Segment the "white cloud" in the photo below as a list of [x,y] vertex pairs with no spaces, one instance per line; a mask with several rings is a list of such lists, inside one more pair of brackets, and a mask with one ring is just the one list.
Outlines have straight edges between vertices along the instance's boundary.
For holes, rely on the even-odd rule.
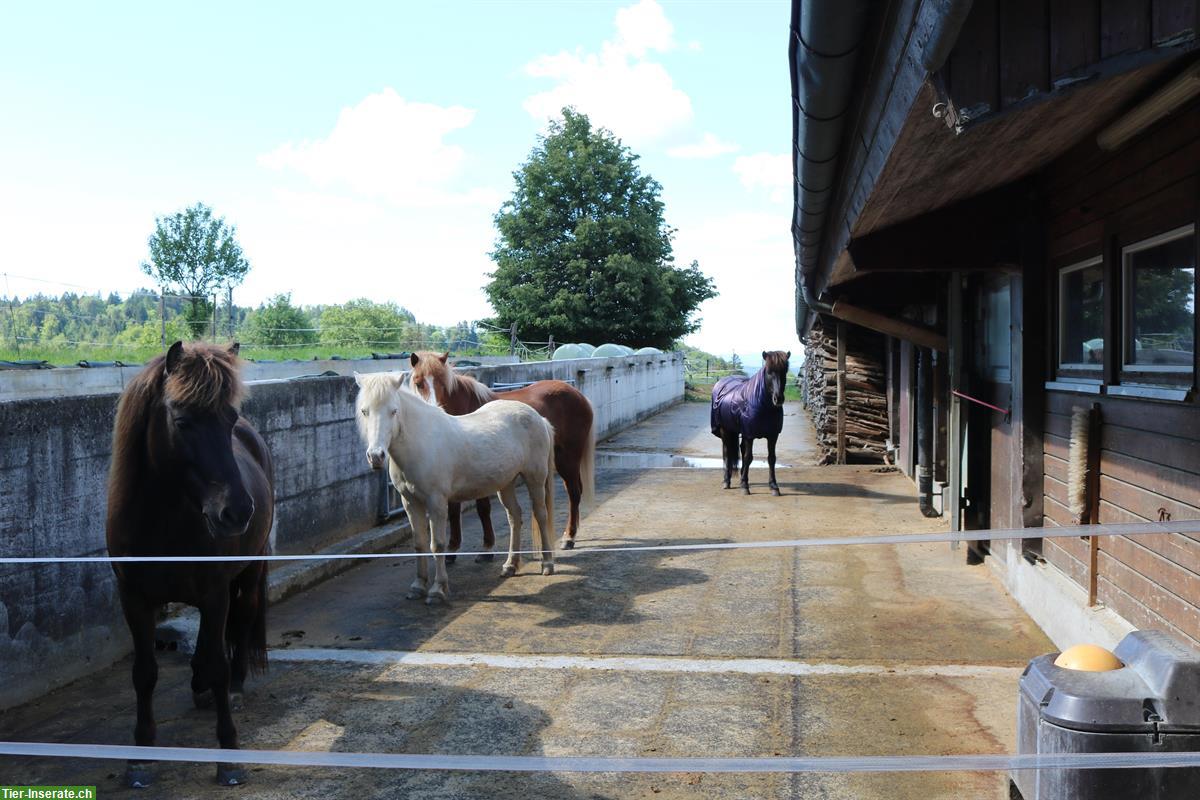
[[460,106],[442,106],[407,101],[389,87],[367,97],[353,107],[343,108],[332,131],[326,138],[285,143],[258,158],[261,165],[275,171],[293,171],[306,176],[321,188],[347,188],[365,197],[385,199],[400,205],[496,203],[497,193],[479,188],[457,193],[451,190],[452,183],[462,172],[466,154],[461,147],[446,143],[445,137],[471,124],[476,111]]
[[690,122],[693,114],[690,97],[676,86],[664,66],[646,58],[653,52],[665,52],[674,48],[673,29],[659,5],[653,0],[644,0],[636,5],[618,10],[616,17],[616,36],[602,45],[599,53],[569,52],[541,56],[526,65],[525,72],[532,77],[552,79],[557,85],[528,97],[522,106],[534,117],[542,121],[557,118],[563,107],[572,106],[589,115],[593,122],[609,129],[622,138],[634,142],[652,141]]
[[792,189],[793,183],[792,161],[788,154],[779,154],[760,153],[752,155],[739,157],[734,161],[733,170],[738,176],[743,186],[750,190],[762,189],[767,191],[772,202],[783,203],[791,203],[793,199]]
[[643,0],[637,4],[617,11],[615,23],[618,33],[618,42],[627,52],[638,58],[643,58],[648,50],[663,52],[672,49],[675,45],[673,37],[673,26],[667,18],[661,6],[654,0]]
[[794,259],[790,229],[790,211],[781,210],[773,213],[734,213],[686,221],[680,224],[674,248],[677,263],[686,264],[695,258],[704,273],[714,279],[719,296],[703,303],[698,313],[703,319],[702,329],[686,338],[689,343],[715,354],[727,355],[736,351],[747,364],[756,364],[762,350],[783,349],[799,353],[799,343],[795,334],[793,285]]
[[699,142],[674,147],[667,150],[668,155],[675,158],[688,159],[708,159],[738,151],[740,146],[734,143],[721,141],[718,137],[711,133],[705,133]]

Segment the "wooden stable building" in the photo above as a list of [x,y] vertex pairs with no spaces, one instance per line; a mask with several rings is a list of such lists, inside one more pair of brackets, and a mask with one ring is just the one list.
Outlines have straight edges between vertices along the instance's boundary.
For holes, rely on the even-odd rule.
[[1086,637],[1111,644],[1124,626],[1165,629],[1200,643],[1200,536],[1179,534],[1128,537],[1040,538],[1037,528],[1068,523],[1200,519],[1200,403],[1196,383],[1196,271],[1200,207],[1200,0],[925,0],[795,2],[792,23],[797,333],[866,327],[884,336],[889,451],[915,482],[922,511],[947,515],[953,529],[1029,529],[1027,537],[972,545],[969,557],[992,563],[1016,597],[1060,645]]

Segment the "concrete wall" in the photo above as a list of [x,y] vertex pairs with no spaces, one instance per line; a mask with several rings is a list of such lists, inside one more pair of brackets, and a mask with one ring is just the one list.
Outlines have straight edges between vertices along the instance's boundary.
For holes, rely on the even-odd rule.
[[[0,402],[0,556],[105,555],[106,484],[117,393]],[[244,412],[266,439],[276,464],[277,550],[283,553],[316,552],[375,525],[383,487],[378,473],[368,471],[354,421],[354,378],[338,376],[251,382]],[[122,657],[130,646],[108,564],[13,566],[0,565],[0,709],[27,700]],[[478,367],[468,370],[489,384],[525,382],[550,378],[573,381],[593,403],[601,439],[683,399],[683,359],[676,354]]]

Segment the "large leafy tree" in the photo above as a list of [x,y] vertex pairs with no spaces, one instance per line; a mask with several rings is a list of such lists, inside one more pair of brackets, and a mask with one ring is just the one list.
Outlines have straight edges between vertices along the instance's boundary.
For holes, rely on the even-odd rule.
[[201,203],[169,216],[156,218],[154,232],[148,240],[150,258],[140,266],[145,273],[155,279],[164,292],[174,291],[187,297],[189,304],[188,316],[191,323],[200,324],[208,317],[212,309],[207,299],[218,287],[239,285],[249,271],[249,265],[236,238],[236,227],[226,224],[224,218],[214,217],[211,208]]
[[671,240],[674,231],[664,222],[660,183],[638,169],[638,157],[608,130],[593,128],[586,115],[566,108],[514,175],[516,190],[495,216],[500,240],[491,256],[497,265],[486,291],[501,326],[516,324],[521,338],[528,340],[586,341],[596,343],[613,341],[633,346],[668,347],[700,326],[693,314],[703,301],[717,294],[711,280],[702,274],[696,262],[685,268],[674,267]]

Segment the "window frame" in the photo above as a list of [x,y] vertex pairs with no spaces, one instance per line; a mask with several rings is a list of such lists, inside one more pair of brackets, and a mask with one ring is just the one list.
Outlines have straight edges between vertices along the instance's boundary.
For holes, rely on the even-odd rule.
[[[1062,379],[1083,382],[1103,383],[1105,361],[1109,358],[1110,346],[1108,340],[1104,341],[1104,361],[1094,364],[1067,362],[1062,362],[1062,352],[1066,323],[1064,310],[1065,294],[1063,290],[1065,278],[1068,274],[1099,265],[1102,269],[1102,279],[1107,283],[1108,275],[1104,273],[1104,258],[1103,253],[1065,266],[1058,270],[1057,299],[1057,339],[1055,345],[1056,374]],[[1105,312],[1112,292],[1105,292],[1102,310]],[[1101,338],[1105,339],[1105,332],[1102,325]],[[1086,373],[1079,375],[1073,373]]]
[[[1190,387],[1195,382],[1195,347],[1193,338],[1192,365],[1140,364],[1130,362],[1131,353],[1136,354],[1131,324],[1133,309],[1133,299],[1130,256],[1176,240],[1196,236],[1196,224],[1191,222],[1120,247],[1121,290],[1120,303],[1120,382],[1124,384],[1147,385],[1164,385],[1167,376],[1191,376]],[[1177,380],[1169,382],[1172,387],[1182,387],[1182,382]],[[1193,263],[1193,283],[1195,287],[1197,265]],[[1193,308],[1193,329],[1195,328],[1196,314]],[[1193,288],[1193,305],[1197,294]]]

